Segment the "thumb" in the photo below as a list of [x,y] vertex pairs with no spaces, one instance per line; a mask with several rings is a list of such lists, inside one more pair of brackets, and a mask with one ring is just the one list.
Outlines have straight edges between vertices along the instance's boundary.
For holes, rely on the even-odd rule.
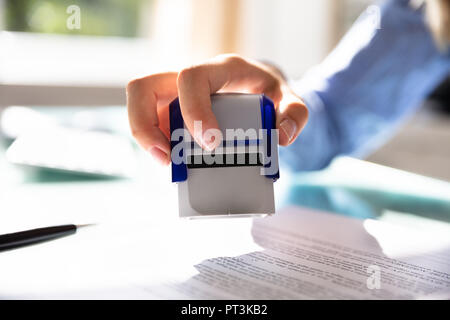
[[279,104],[277,111],[277,127],[279,130],[279,144],[283,146],[287,146],[293,142],[306,125],[308,118],[308,110],[302,99],[296,95],[291,90],[287,90],[283,92],[283,96]]

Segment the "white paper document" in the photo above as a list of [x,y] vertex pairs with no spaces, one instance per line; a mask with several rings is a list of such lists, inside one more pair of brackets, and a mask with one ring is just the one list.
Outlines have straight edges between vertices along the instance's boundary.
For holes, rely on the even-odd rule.
[[[65,239],[0,255],[0,298],[113,298],[228,299],[407,299],[450,298],[450,237],[448,233],[429,233],[373,220],[358,220],[337,215],[298,208],[285,208],[272,217],[249,219],[222,219],[188,221],[168,218],[166,222],[141,222],[141,228],[130,232],[131,226],[104,227]],[[27,273],[23,264],[33,258],[33,249],[39,259]],[[118,231],[128,229],[128,233]]]
[[219,257],[206,260],[195,266],[199,273],[184,283],[173,283],[171,287],[178,297],[194,298],[261,299],[406,299],[429,298],[450,298],[450,240],[447,234],[441,236],[414,232],[373,220],[362,221],[334,215],[291,208],[271,218],[255,220],[252,227],[252,235],[261,250],[234,257]]

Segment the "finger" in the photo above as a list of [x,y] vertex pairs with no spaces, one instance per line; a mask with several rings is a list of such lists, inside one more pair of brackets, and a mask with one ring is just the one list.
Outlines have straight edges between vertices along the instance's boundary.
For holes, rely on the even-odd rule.
[[[212,151],[220,142],[220,140],[212,140],[207,132],[210,129],[218,129],[218,123],[211,109],[211,102],[210,95],[218,91],[237,91],[253,93],[264,93],[277,103],[281,97],[281,93],[278,79],[271,74],[267,69],[260,64],[240,57],[235,55],[222,55],[215,58],[207,63],[182,70],[179,74],[177,80],[181,111],[185,122],[188,129],[198,143],[203,147]],[[201,130],[195,130],[195,121],[201,121]]]
[[127,103],[129,120],[132,133],[141,147],[148,151],[159,161],[163,164],[168,164],[170,161],[170,143],[166,135],[161,129],[167,126],[167,124],[161,124],[160,120],[161,115],[158,115],[158,107],[166,106],[172,100],[177,97],[177,89],[176,85],[177,73],[171,72],[152,75],[147,77],[131,81],[127,86]]
[[279,145],[286,146],[292,143],[303,129],[307,122],[308,118],[308,110],[302,99],[296,95],[289,89],[286,88],[282,90],[283,94],[277,110],[277,127],[279,130]]

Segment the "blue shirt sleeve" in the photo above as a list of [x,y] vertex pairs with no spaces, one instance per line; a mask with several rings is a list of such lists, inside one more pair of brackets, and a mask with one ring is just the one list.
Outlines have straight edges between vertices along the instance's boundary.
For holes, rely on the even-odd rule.
[[367,12],[360,17],[334,50],[321,64],[310,71],[299,81],[291,84],[296,92],[304,99],[310,114],[309,120],[304,130],[293,144],[285,148],[280,148],[280,157],[283,164],[293,170],[313,170],[325,168],[336,155],[349,155],[357,157],[364,157],[392,136],[396,128],[408,118],[420,105],[421,101],[446,77],[450,74],[450,56],[448,52],[440,52],[435,45],[431,35],[424,22],[423,9],[413,9],[407,0],[389,0],[380,7],[371,7],[371,14]]

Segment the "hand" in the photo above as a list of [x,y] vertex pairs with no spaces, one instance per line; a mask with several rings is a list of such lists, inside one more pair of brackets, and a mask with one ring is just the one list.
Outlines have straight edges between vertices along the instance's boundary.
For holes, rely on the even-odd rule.
[[207,139],[208,135],[194,136],[194,121],[201,120],[203,133],[209,129],[218,129],[218,123],[211,109],[210,94],[217,92],[230,92],[263,93],[274,101],[277,112],[276,126],[279,130],[279,142],[283,147],[291,144],[297,137],[306,124],[308,116],[308,111],[303,101],[290,88],[279,72],[273,67],[235,55],[220,55],[204,63],[184,69],[178,73],[172,72],[156,74],[131,81],[127,87],[127,101],[129,120],[132,132],[138,143],[164,165],[170,164],[170,158],[169,103],[178,96],[180,100],[180,106],[183,118],[188,129],[198,143],[204,148],[212,150],[221,142]]

